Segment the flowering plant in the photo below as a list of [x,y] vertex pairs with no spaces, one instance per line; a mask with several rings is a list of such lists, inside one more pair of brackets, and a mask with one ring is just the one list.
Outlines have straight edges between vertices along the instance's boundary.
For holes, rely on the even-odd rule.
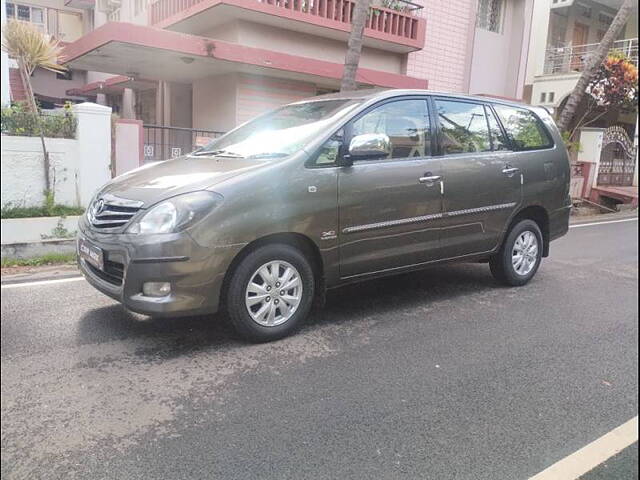
[[587,87],[587,93],[594,99],[597,106],[608,108],[621,108],[627,110],[636,110],[638,101],[638,68],[624,54],[617,52],[612,52],[605,60],[596,74],[594,78]]

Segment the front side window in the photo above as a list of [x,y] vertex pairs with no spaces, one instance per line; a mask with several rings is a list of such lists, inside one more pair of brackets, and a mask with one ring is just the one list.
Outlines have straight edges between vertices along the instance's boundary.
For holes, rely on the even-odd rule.
[[210,143],[193,154],[200,155],[216,155],[238,157],[253,159],[285,157],[299,151],[316,138],[323,134],[358,105],[358,101],[340,99],[332,100],[313,101],[288,105],[258,117]]
[[533,112],[520,108],[502,105],[494,105],[497,114],[515,150],[521,151],[543,149],[553,147],[553,142],[545,127]]
[[441,130],[441,144],[444,154],[455,154],[479,152],[491,151],[491,144],[488,127],[483,105],[465,102],[441,100],[436,100],[436,107]]
[[479,0],[476,26],[481,29],[496,33],[501,33],[501,22],[503,7],[503,0]]
[[340,154],[340,149],[343,143],[344,134],[342,129],[335,134],[322,145],[313,161],[313,165],[318,166],[329,166],[336,165]]
[[387,103],[368,112],[353,123],[352,130],[352,136],[374,133],[383,133],[389,137],[391,145],[391,152],[387,159],[422,157],[430,155],[431,151],[430,127],[426,100],[416,99],[414,100],[400,100]]

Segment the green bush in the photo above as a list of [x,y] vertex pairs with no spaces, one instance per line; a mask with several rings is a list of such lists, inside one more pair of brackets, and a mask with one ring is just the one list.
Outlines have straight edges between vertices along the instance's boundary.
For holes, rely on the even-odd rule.
[[75,254],[57,253],[48,254],[32,258],[25,259],[7,258],[1,258],[1,264],[2,268],[8,267],[25,266],[37,266],[48,265],[69,264],[75,262]]
[[81,207],[72,207],[61,205],[47,205],[39,207],[13,207],[9,205],[5,205],[0,211],[0,218],[4,219],[13,218],[49,217],[81,215],[85,210]]
[[71,110],[71,104],[67,103],[62,112],[50,113],[45,113],[41,110],[37,115],[30,111],[24,103],[17,103],[11,106],[3,108],[1,112],[1,132],[4,134],[22,136],[39,136],[41,129],[45,137],[54,138],[75,138],[76,128],[77,122]]

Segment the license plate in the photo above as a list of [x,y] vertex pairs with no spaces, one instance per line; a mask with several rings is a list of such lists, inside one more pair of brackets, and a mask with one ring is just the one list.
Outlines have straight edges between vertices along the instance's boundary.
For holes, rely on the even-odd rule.
[[105,269],[104,268],[104,255],[102,249],[96,246],[89,241],[83,238],[79,238],[78,243],[78,251],[81,258],[90,263],[95,267],[101,270]]

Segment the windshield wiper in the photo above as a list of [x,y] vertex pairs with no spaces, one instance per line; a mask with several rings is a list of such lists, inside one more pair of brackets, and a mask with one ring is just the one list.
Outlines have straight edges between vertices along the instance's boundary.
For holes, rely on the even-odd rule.
[[195,151],[190,155],[197,156],[215,156],[235,158],[243,158],[243,156],[239,154],[232,152],[224,150],[218,150],[210,151],[202,150],[200,151]]
[[251,155],[245,158],[248,158],[246,159],[267,158],[280,158],[284,157],[289,156],[289,154],[282,152],[267,152],[263,153],[260,153]]

